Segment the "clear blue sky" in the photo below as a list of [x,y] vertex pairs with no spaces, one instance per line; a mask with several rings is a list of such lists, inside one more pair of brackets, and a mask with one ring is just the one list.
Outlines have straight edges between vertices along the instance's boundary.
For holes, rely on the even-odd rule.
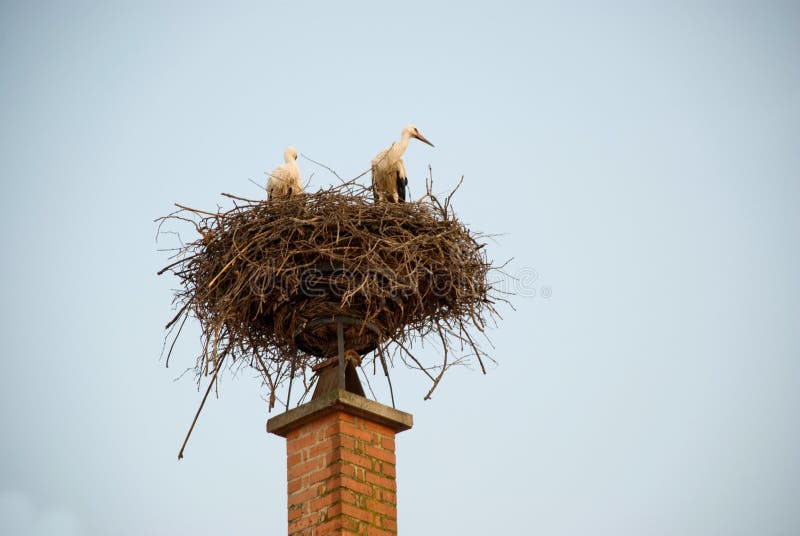
[[[182,462],[175,457],[200,396],[190,375],[173,381],[194,360],[196,327],[178,347],[173,368],[165,369],[159,355],[174,280],[154,276],[167,257],[156,249],[154,220],[177,202],[214,209],[223,191],[250,196],[289,145],[353,177],[411,121],[437,146],[412,143],[405,158],[413,195],[420,195],[428,163],[442,192],[466,176],[455,203],[461,217],[476,230],[503,234],[489,251],[529,284],[492,335],[498,364],[485,377],[475,370],[455,370],[427,403],[421,376],[395,371],[398,407],[414,414],[416,427],[398,437],[399,524],[402,534],[681,535],[794,535],[800,533],[800,335],[800,10],[795,2],[389,3],[224,2],[5,2],[0,3],[0,165],[5,209],[0,210],[2,374],[0,394],[0,533],[5,535],[284,534],[286,525],[284,441],[265,433],[266,407],[256,377],[225,378],[220,399],[209,402]],[[300,168],[314,189],[336,179],[303,159]]]

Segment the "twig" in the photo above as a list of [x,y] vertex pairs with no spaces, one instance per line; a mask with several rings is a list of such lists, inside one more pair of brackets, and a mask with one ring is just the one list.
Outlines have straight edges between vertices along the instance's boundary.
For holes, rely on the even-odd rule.
[[184,317],[170,346],[169,350],[167,354],[165,365],[167,369],[169,366],[169,361],[175,345],[181,333],[187,319],[189,315],[187,313]]
[[223,192],[222,191],[221,195],[232,199],[244,201],[250,203],[257,203],[260,201],[256,200],[250,199]]
[[328,166],[322,163],[316,161],[312,159],[306,155],[302,153],[301,152],[301,156],[307,160],[322,167],[326,169],[332,173],[343,183],[347,182],[339,176],[337,172]]
[[183,453],[186,446],[201,412],[205,404],[209,394],[218,377],[222,363],[224,360],[225,356],[224,354],[220,362],[220,366],[216,368],[214,375],[208,386],[201,402],[197,410],[191,425],[188,431],[178,454],[178,458],[179,460],[183,458]]
[[195,209],[176,203],[174,205],[184,210],[192,212],[199,214],[205,214],[214,217],[218,216],[218,213],[213,213],[205,211],[199,209]]

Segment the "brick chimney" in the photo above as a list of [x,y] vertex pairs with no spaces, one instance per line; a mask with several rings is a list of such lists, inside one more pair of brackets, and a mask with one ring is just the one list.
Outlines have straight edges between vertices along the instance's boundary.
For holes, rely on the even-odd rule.
[[410,429],[413,423],[413,416],[342,389],[333,389],[303,405],[269,419],[266,431],[287,438],[288,536],[356,535],[385,536],[397,534],[395,434]]

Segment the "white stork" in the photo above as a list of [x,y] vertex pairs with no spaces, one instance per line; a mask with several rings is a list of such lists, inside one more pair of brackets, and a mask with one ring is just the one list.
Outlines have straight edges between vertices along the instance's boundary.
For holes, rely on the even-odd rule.
[[284,152],[284,163],[275,168],[272,172],[268,174],[269,178],[267,185],[268,200],[274,197],[288,197],[302,193],[303,189],[300,170],[296,162],[298,155],[297,151],[292,147],[288,147]]
[[406,196],[407,175],[401,158],[405,151],[411,138],[413,137],[433,147],[432,143],[423,136],[414,125],[408,125],[402,131],[400,141],[394,143],[388,148],[380,152],[372,161],[372,179],[374,201],[405,202]]

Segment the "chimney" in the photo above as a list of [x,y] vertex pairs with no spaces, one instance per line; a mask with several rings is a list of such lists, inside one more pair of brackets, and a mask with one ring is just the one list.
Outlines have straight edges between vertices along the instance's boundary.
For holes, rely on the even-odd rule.
[[397,534],[397,520],[395,434],[413,427],[412,414],[405,413],[340,388],[335,388],[325,393],[317,393],[308,403],[271,418],[267,424],[267,431],[286,438],[287,452],[288,536],[355,535],[389,536]]

